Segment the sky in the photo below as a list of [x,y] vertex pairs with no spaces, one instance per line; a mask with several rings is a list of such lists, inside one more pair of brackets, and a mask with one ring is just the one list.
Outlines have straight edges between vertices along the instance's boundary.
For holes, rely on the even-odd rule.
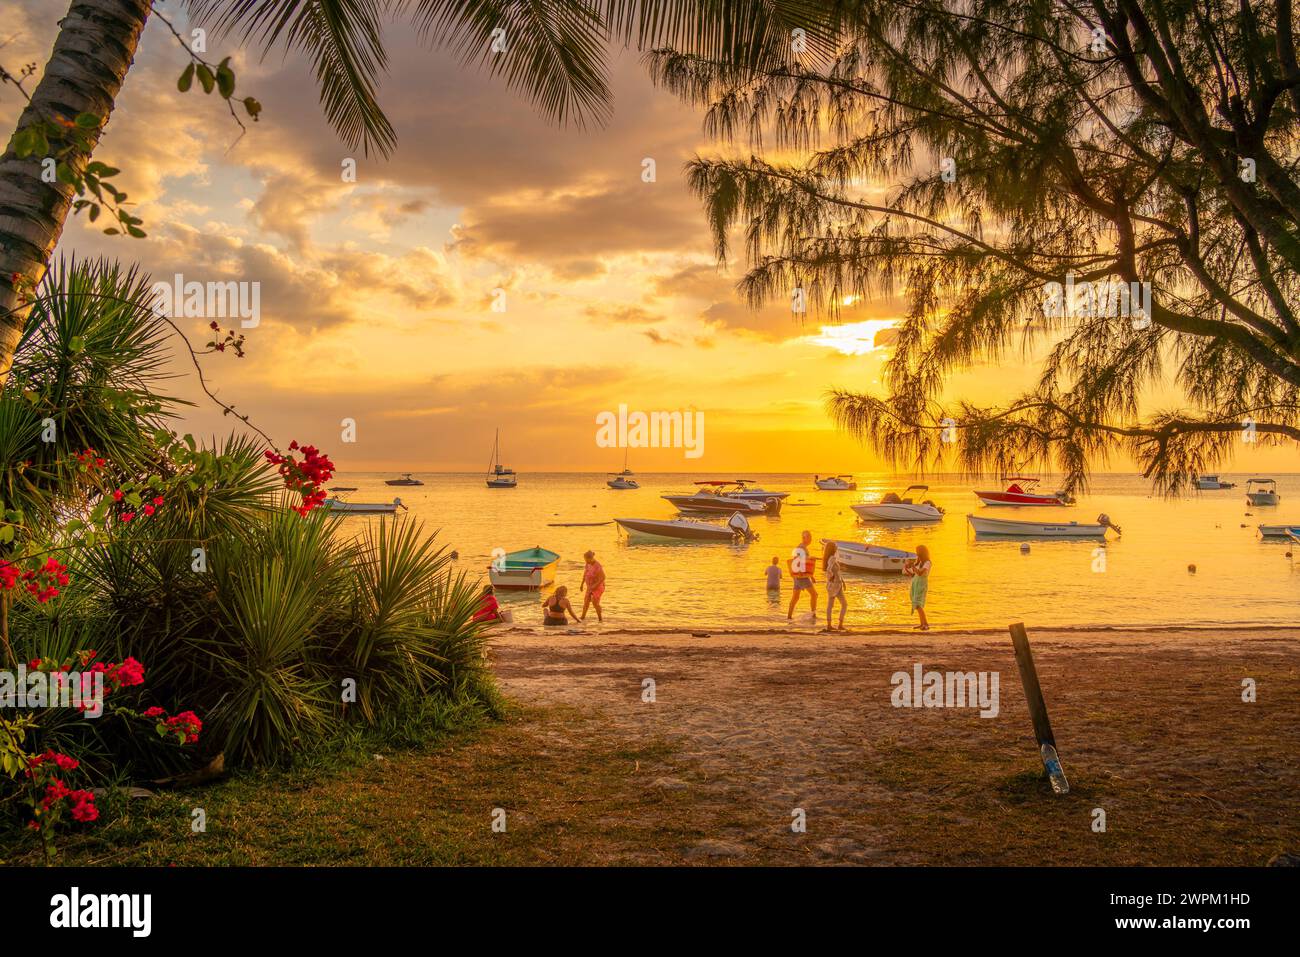
[[[136,261],[156,279],[259,282],[262,317],[246,334],[246,358],[215,354],[201,360],[213,390],[284,445],[292,438],[327,450],[340,470],[471,471],[485,468],[499,427],[505,463],[520,471],[619,470],[624,452],[597,444],[597,415],[619,411],[704,412],[704,454],[688,459],[684,449],[632,449],[633,470],[711,473],[872,471],[889,467],[833,427],[825,412],[825,393],[835,387],[883,394],[878,377],[889,352],[874,337],[899,315],[900,303],[886,300],[848,305],[838,324],[793,316],[787,304],[750,309],[735,292],[744,262],[719,267],[700,204],[686,189],[682,166],[693,156],[726,150],[702,134],[702,115],[653,85],[635,53],[625,53],[613,64],[614,116],[604,128],[580,130],[549,125],[502,82],[425,46],[399,25],[384,34],[390,61],[379,98],[399,136],[394,155],[382,160],[348,151],[323,119],[308,65],[276,51],[261,61],[229,39],[209,37],[208,60],[231,54],[240,95],[256,95],[264,111],[243,137],[219,99],[175,88],[188,57],[163,23],[151,21],[96,157],[122,169],[115,182],[129,193],[149,235],[144,241],[105,237],[78,217],[64,230],[62,253]],[[20,0],[0,32],[0,62],[45,64],[64,0]],[[1031,362],[981,366],[953,378],[950,393],[979,402],[1006,401],[1034,382]],[[197,402],[182,426],[200,436],[229,432],[230,424],[185,376],[169,384],[171,393]],[[1239,468],[1283,468],[1293,454],[1261,451],[1239,458]],[[2,90],[0,120],[10,129],[19,109],[12,90]],[[180,321],[194,344],[207,342],[206,318]],[[180,29],[189,29],[178,3],[159,4]],[[642,177],[646,158],[656,163],[653,183]],[[355,421],[355,441],[344,441],[345,420]],[[355,183],[342,173],[355,160]]]

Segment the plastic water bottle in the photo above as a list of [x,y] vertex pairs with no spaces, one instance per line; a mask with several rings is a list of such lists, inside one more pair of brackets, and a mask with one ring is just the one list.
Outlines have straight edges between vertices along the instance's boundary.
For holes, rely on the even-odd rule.
[[1068,793],[1069,786],[1063,771],[1057,752],[1051,744],[1043,743],[1040,746],[1040,753],[1054,792],[1059,795]]

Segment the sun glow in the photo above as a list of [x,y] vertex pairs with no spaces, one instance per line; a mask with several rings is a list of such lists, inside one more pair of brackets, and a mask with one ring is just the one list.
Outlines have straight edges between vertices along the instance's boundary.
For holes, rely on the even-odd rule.
[[821,326],[818,334],[806,338],[809,342],[831,348],[845,355],[860,356],[885,348],[892,344],[895,335],[894,330],[898,320],[888,319],[886,320],[868,320],[829,326]]

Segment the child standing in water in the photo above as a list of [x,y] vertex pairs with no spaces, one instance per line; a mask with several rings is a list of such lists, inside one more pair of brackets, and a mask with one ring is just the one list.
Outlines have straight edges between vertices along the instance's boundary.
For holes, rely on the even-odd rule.
[[928,589],[928,578],[931,568],[930,554],[927,545],[916,546],[917,559],[908,559],[904,564],[903,573],[911,578],[909,597],[912,609],[919,614],[919,624],[913,628],[923,631],[929,631],[928,621],[925,610],[925,606]]
[[[775,592],[779,598],[780,587],[782,576],[782,572],[779,566],[779,558],[775,555],[766,570],[766,586],[769,593]],[[770,594],[769,597],[775,597]]]
[[826,632],[832,631],[832,613],[837,599],[840,606],[838,629],[844,631],[844,622],[847,606],[844,594],[844,582],[838,560],[838,547],[834,541],[825,543],[823,566],[825,571],[828,602],[826,610],[827,622]]

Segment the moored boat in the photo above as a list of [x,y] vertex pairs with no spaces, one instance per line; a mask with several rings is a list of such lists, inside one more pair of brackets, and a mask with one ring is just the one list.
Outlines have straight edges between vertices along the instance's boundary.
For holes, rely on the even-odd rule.
[[815,476],[815,487],[820,490],[845,491],[853,491],[857,489],[857,485],[851,475],[822,476]]
[[1258,530],[1261,536],[1265,538],[1288,538],[1291,533],[1300,533],[1300,523],[1293,524],[1280,524],[1274,525],[1262,524],[1258,525]]
[[901,574],[904,562],[918,557],[913,552],[845,540],[822,539],[823,544],[833,541],[837,545],[836,557],[840,566],[844,568],[881,573]]
[[1270,478],[1250,478],[1246,486],[1246,500],[1249,505],[1260,506],[1272,506],[1279,504],[1280,496],[1276,489],[1276,481]]
[[[901,495],[891,492],[884,495],[880,501],[875,503],[858,503],[851,506],[852,510],[861,518],[868,521],[891,522],[924,522],[941,520],[945,511],[929,500],[915,501],[928,490],[928,486],[922,485],[909,486]],[[920,493],[916,496],[908,495],[915,490]]]
[[730,514],[735,512],[776,514],[780,507],[780,499],[774,499],[770,502],[743,497],[739,492],[739,487],[736,482],[716,481],[703,481],[694,483],[699,487],[696,492],[689,494],[666,494],[661,497],[675,506],[680,512],[691,513]]
[[1195,488],[1198,490],[1222,490],[1235,488],[1237,484],[1230,482],[1224,482],[1220,480],[1218,475],[1200,475],[1195,482]]
[[1042,494],[1035,491],[1040,482],[1038,478],[1024,477],[1007,477],[1007,488],[1001,491],[990,490],[986,491],[975,490],[974,493],[985,506],[1058,506],[1074,504],[1074,500],[1065,490],[1059,490],[1050,494]]
[[757,534],[753,533],[744,514],[738,511],[733,513],[725,525],[683,519],[671,520],[660,520],[629,518],[616,518],[615,522],[630,536],[635,535],[653,538],[670,539],[683,541],[748,543],[757,540]]
[[406,507],[399,498],[394,498],[393,503],[352,503],[333,498],[327,498],[320,504],[331,512],[347,515],[372,514],[393,514],[400,508],[405,511]]
[[495,556],[488,567],[491,584],[495,587],[533,589],[544,587],[554,581],[559,558],[559,554],[539,546],[530,549],[520,550]]
[[1012,537],[1099,537],[1104,538],[1107,528],[1120,533],[1119,527],[1113,524],[1105,514],[1099,515],[1095,523],[1065,522],[1050,522],[1003,519],[967,514],[968,522],[977,535]]
[[412,478],[412,473],[404,473],[402,477],[398,479],[385,480],[385,484],[389,486],[420,486],[424,485],[423,481]]
[[627,451],[625,448],[625,458],[624,469],[619,473],[615,474],[611,473],[612,477],[606,483],[609,488],[621,490],[639,489],[639,484],[633,477],[634,473],[628,468]]
[[493,454],[489,472],[486,479],[487,488],[513,488],[517,486],[517,478],[514,470],[503,466],[500,461],[499,444],[499,428],[494,439]]

